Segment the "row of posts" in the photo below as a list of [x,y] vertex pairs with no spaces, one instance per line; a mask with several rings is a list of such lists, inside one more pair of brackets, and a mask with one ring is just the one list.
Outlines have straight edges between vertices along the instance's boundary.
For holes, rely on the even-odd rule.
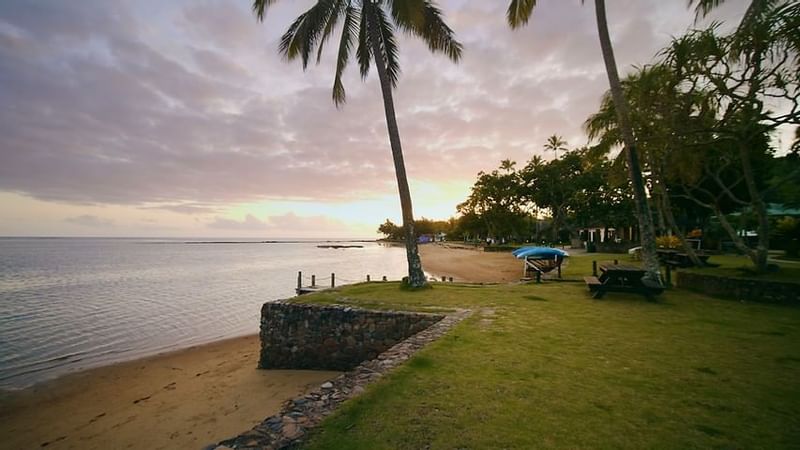
[[[302,289],[302,271],[298,271],[297,282],[297,289]],[[330,280],[330,287],[333,288],[335,287],[335,273],[331,273]],[[311,277],[311,287],[316,287],[316,275],[312,274]],[[448,281],[448,277],[442,276],[440,281],[444,282]],[[368,273],[366,276],[366,281],[369,282],[371,281],[371,277]],[[382,276],[382,281],[385,282],[387,281],[387,276]],[[453,277],[449,277],[449,282],[453,282]]]

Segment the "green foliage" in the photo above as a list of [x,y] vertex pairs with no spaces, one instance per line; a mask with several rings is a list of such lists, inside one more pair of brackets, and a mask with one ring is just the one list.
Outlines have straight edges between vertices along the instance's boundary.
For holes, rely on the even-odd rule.
[[527,205],[521,201],[520,191],[521,187],[520,175],[514,167],[516,162],[508,160],[503,160],[499,168],[489,173],[480,172],[467,200],[457,206],[457,210],[465,220],[460,224],[465,234],[499,237],[521,236],[527,214],[525,209]]
[[[445,221],[429,220],[431,219],[422,218],[414,221],[415,233],[417,236],[426,235],[435,235],[441,233],[445,233],[445,235],[452,236],[456,226],[456,220],[452,219]],[[391,220],[386,219],[386,221],[378,227],[378,232],[383,234],[385,239],[400,241],[405,239],[404,231],[402,226],[394,224]]]
[[776,226],[776,230],[783,236],[790,239],[795,238],[800,238],[800,222],[797,218],[793,217],[786,216],[778,220]]
[[656,244],[658,248],[673,249],[677,249],[681,247],[681,243],[677,236],[670,235],[663,235],[665,236],[660,236],[656,238]]
[[536,0],[511,0],[507,13],[507,20],[512,29],[520,27],[527,24],[534,8],[536,4]]
[[377,231],[382,234],[383,234],[385,239],[394,240],[399,241],[404,239],[404,235],[402,227],[397,225],[392,222],[387,218],[385,222],[379,226]]
[[[633,204],[627,183],[618,184],[614,178],[617,170],[613,162],[606,159],[601,150],[583,148],[574,150],[550,161],[535,156],[521,169],[517,170],[513,161],[503,160],[499,168],[489,173],[480,172],[467,200],[458,206],[459,218],[457,227],[461,235],[485,236],[523,241],[535,235],[535,223],[542,224],[538,214],[545,211],[551,218],[549,229],[551,242],[560,242],[559,234],[567,227],[572,235],[574,227],[601,226],[628,226],[634,223]],[[566,143],[556,135],[552,135],[545,145],[546,149],[563,150]]]

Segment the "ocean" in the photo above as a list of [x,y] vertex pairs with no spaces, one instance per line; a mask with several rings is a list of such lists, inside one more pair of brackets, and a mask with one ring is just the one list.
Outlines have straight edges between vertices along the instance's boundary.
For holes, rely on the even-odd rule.
[[406,274],[405,249],[372,242],[344,242],[339,244],[364,246],[360,248],[318,248],[335,243],[322,240],[279,241],[174,239],[96,238],[0,238],[0,390],[18,389],[74,371],[258,332],[261,304],[293,296],[298,271],[302,271],[307,285],[311,274],[316,274],[318,284],[328,284],[331,272],[336,274],[337,285],[364,281],[368,273],[376,280],[385,275],[391,280],[399,279]]

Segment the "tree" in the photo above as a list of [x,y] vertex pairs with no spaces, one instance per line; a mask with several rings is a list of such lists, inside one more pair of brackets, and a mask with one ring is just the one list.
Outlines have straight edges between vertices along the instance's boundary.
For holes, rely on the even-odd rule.
[[[467,200],[456,207],[462,217],[467,217],[473,232],[484,233],[486,237],[502,238],[520,237],[526,215],[525,205],[520,196],[520,181],[519,174],[514,168],[515,162],[508,160],[503,160],[498,168],[489,173],[479,172],[478,177]],[[479,218],[482,226],[476,228],[474,218]]]
[[555,159],[558,159],[558,151],[568,151],[567,142],[560,136],[555,134],[548,137],[547,141],[544,146],[545,150],[553,151],[555,155]]
[[[703,30],[698,30],[676,39],[665,52],[666,62],[679,77],[681,87],[685,93],[703,95],[706,103],[713,107],[697,110],[705,116],[705,121],[696,121],[707,125],[693,132],[704,136],[709,146],[723,151],[720,156],[725,164],[722,169],[738,164],[741,182],[746,189],[744,195],[729,190],[724,192],[728,199],[741,207],[748,208],[757,218],[758,242],[755,249],[750,248],[720,213],[716,200],[709,195],[702,199],[688,191],[687,196],[700,205],[714,210],[736,246],[749,256],[759,272],[767,269],[770,227],[763,183],[757,160],[769,149],[765,136],[782,125],[800,125],[800,34],[796,32],[800,25],[800,3],[784,1],[753,1],[736,33],[724,36],[718,35],[716,26]],[[724,189],[726,183],[718,169],[707,174],[709,179]]]
[[[295,20],[281,38],[280,51],[289,60],[301,58],[304,70],[315,50],[319,61],[325,44],[341,22],[341,30],[332,95],[335,104],[340,107],[346,99],[342,75],[349,61],[355,43],[356,57],[363,80],[368,75],[370,66],[374,60],[380,82],[391,149],[399,191],[408,265],[408,284],[413,287],[422,287],[426,282],[418,252],[411,198],[393,101],[392,90],[396,86],[400,72],[398,50],[395,34],[398,29],[424,40],[431,52],[442,52],[455,62],[459,61],[462,51],[462,45],[455,40],[453,32],[443,19],[440,9],[430,0],[318,0],[313,6]],[[263,21],[266,10],[278,0],[254,0],[253,9],[259,21]]]
[[403,228],[395,224],[389,219],[387,218],[385,222],[379,226],[377,231],[382,234],[383,234],[386,239],[393,240],[402,240],[404,236]]
[[[649,174],[649,183],[662,231],[666,229],[678,237],[684,250],[695,265],[700,266],[704,264],[686,239],[686,230],[680,228],[674,215],[669,182],[678,173],[693,172],[695,159],[686,154],[686,137],[681,134],[686,127],[686,122],[691,119],[689,113],[696,105],[689,96],[683,95],[677,89],[678,80],[670,69],[664,65],[657,64],[641,68],[622,81],[623,90],[629,106],[632,127],[639,145],[642,164]],[[602,99],[599,111],[588,118],[584,125],[590,139],[599,139],[598,147],[607,152],[621,143],[621,135],[617,121],[617,116],[611,95],[608,91]]]
[[[656,252],[655,232],[642,177],[638,153],[629,117],[628,108],[623,94],[608,30],[604,0],[595,0],[595,11],[597,19],[598,33],[612,98],[615,105],[627,163],[629,176],[632,187],[636,209],[636,216],[639,224],[642,249],[641,253],[644,267],[647,271],[646,278],[660,283],[660,272],[659,263]],[[517,28],[527,24],[537,0],[512,0],[507,11],[507,18],[509,25],[513,28]]]
[[580,187],[580,178],[582,174],[582,168],[580,158],[574,153],[564,155],[561,159],[544,162],[539,156],[534,156],[520,173],[520,177],[523,184],[523,194],[526,199],[541,208],[549,209],[552,218],[551,229],[551,240],[554,244],[559,241],[559,233],[569,214],[574,211],[574,202],[576,194]]

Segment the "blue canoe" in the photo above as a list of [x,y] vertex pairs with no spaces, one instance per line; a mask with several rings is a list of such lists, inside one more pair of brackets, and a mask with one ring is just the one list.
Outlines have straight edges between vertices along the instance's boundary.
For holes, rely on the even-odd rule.
[[537,247],[530,246],[526,247],[522,247],[513,251],[512,253],[516,258],[521,259],[532,257],[542,259],[556,259],[556,257],[564,258],[569,256],[568,252],[560,249],[548,247]]

